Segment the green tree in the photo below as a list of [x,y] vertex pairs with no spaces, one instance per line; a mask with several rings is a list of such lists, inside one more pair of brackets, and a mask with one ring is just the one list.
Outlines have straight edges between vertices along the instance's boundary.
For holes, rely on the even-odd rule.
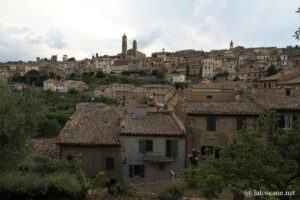
[[38,137],[44,137],[48,138],[57,136],[58,133],[61,127],[57,120],[53,119],[46,119],[44,120],[38,124]]
[[0,88],[0,160],[3,162],[0,162],[0,172],[11,170],[16,168],[18,163],[23,159],[26,154],[26,151],[31,138],[37,134],[37,126],[38,122],[42,115],[42,111],[41,104],[38,97],[34,91],[20,93],[16,93],[6,88]]
[[[279,118],[277,113],[273,111],[267,113],[261,114],[259,120],[259,125],[254,129],[246,126],[232,137],[226,145],[221,149],[220,158],[215,160],[211,160],[203,165],[198,171],[199,183],[202,189],[202,194],[207,198],[211,198],[215,197],[216,187],[220,192],[224,186],[228,187],[233,194],[233,199],[244,199],[244,191],[258,190],[265,191],[289,191],[299,189],[300,171],[300,130],[297,125],[291,131],[287,132],[277,128]],[[287,196],[279,196],[280,199],[285,200],[292,198]],[[220,184],[214,187],[211,186],[224,181],[224,185]]]
[[[300,38],[300,26],[296,32],[295,30],[295,34],[294,36],[298,41]],[[300,14],[300,6],[296,12],[298,14]]]
[[96,78],[104,78],[105,76],[105,74],[101,71],[97,71],[96,76]]
[[278,71],[275,65],[271,65],[267,70],[267,75],[270,76],[275,74],[279,72]]

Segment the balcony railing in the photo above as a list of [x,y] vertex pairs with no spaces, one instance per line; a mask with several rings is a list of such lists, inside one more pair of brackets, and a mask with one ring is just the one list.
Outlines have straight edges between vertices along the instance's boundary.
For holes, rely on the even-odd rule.
[[174,160],[174,158],[165,156],[165,153],[157,153],[151,152],[148,152],[144,153],[144,161],[155,162],[161,162],[159,163],[168,162],[173,162]]

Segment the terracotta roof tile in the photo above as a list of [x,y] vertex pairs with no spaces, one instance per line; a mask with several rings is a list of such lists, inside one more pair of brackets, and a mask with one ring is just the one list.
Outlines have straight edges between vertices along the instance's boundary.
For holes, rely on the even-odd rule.
[[107,106],[102,106],[104,105],[89,103],[91,104],[80,104],[75,112],[71,118],[66,124],[61,131],[59,137],[59,144],[88,145],[119,145],[118,132],[120,117],[122,111],[121,107]]
[[40,156],[51,155],[57,157],[59,156],[59,148],[57,144],[57,139],[55,138],[46,138],[44,139],[33,139],[32,142],[32,151],[31,156]]
[[299,110],[300,108],[300,97],[295,95],[296,96],[287,96],[278,90],[276,89],[269,89],[263,90],[265,89],[259,89],[252,93],[248,98],[250,99],[258,105],[265,109],[269,110],[270,109],[290,110]]
[[185,131],[183,126],[181,123],[174,114],[170,113],[148,113],[147,116],[143,117],[134,117],[134,115],[129,115],[129,114],[123,119],[121,123],[120,134],[125,135],[145,135],[168,136],[183,136],[185,135]]
[[193,101],[185,102],[185,104],[186,110],[188,114],[213,114],[224,115],[222,114],[231,115],[249,115],[258,114],[260,110],[258,106],[248,100],[244,98],[242,100],[236,101]]

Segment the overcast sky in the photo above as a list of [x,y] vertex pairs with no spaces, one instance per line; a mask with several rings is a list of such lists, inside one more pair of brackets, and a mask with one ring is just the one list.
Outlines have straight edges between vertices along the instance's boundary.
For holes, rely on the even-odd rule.
[[111,55],[121,52],[121,37],[125,32],[128,37],[128,48],[132,48],[132,40],[136,39],[138,43],[138,49],[150,56],[152,52],[159,51],[163,48],[167,51],[173,51],[187,49],[205,50],[229,48],[229,40],[233,40],[235,46],[239,45],[247,47],[266,46],[273,46],[284,47],[288,45],[295,45],[299,43],[292,37],[294,32],[300,25],[300,18],[295,12],[300,4],[298,0],[0,0],[0,61],[17,60],[35,60],[35,57],[49,57],[53,55],[58,55],[60,60],[63,54],[76,57],[78,59],[89,58],[97,52],[101,55],[107,54]]

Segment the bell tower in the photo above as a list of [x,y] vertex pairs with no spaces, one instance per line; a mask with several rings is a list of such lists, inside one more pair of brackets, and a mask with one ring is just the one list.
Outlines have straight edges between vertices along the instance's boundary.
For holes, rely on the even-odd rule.
[[125,33],[124,34],[122,38],[122,59],[126,59],[127,55],[127,37]]
[[233,41],[231,39],[230,45],[230,49],[233,49]]
[[136,58],[137,54],[137,43],[135,39],[133,42],[133,57]]

